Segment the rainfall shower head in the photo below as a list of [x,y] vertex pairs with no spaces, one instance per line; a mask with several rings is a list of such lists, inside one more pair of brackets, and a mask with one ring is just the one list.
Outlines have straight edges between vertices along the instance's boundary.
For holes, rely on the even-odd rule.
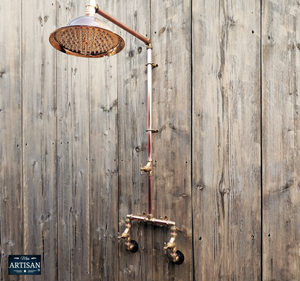
[[125,44],[124,40],[117,34],[109,29],[106,25],[96,18],[91,16],[84,16],[75,19],[66,26],[58,29],[50,35],[49,40],[52,46],[58,50],[67,54],[81,57],[96,58],[113,55],[119,52],[124,48]]

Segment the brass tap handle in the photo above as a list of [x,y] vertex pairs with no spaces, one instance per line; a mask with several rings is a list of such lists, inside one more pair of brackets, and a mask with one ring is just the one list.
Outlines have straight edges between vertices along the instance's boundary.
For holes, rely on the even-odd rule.
[[129,237],[129,233],[124,233],[127,231],[125,230],[122,234],[122,235],[117,238],[119,239],[123,239],[121,238],[125,239]]
[[168,242],[166,246],[165,245],[164,250],[171,249],[173,250],[176,246],[175,243]]

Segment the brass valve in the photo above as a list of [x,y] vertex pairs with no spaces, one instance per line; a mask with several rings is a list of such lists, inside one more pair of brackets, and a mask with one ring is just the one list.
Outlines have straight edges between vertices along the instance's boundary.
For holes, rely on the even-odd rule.
[[126,221],[126,228],[122,234],[122,235],[117,238],[121,239],[123,239],[122,238],[126,240],[125,245],[126,243],[127,251],[134,253],[138,251],[138,244],[135,240],[131,240],[130,231],[131,225],[131,221],[132,220],[128,219]]
[[175,241],[177,236],[177,234],[176,229],[177,229],[175,225],[174,224],[171,228],[171,238],[170,240],[164,248],[165,250],[170,249],[171,251],[170,255],[172,259],[173,262],[177,264],[182,264],[184,260],[184,255],[178,250],[177,250]]
[[129,219],[127,219],[126,222],[126,228],[122,234],[122,235],[118,237],[118,239],[122,239],[122,238],[128,241],[130,241],[131,237],[130,238],[130,233],[131,223]]
[[171,252],[175,252],[177,251],[176,246],[175,239],[176,241],[177,234],[176,230],[176,226],[173,226],[171,229],[171,238],[169,242],[168,241],[167,246],[164,247],[165,250],[170,249],[173,251]]

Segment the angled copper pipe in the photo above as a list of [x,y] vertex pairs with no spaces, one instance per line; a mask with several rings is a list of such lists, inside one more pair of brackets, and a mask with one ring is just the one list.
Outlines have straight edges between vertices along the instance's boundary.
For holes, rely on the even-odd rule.
[[140,34],[123,23],[99,8],[97,4],[96,6],[96,13],[98,13],[100,15],[113,23],[126,31],[142,41],[146,44],[149,45],[151,44],[151,41],[147,38]]

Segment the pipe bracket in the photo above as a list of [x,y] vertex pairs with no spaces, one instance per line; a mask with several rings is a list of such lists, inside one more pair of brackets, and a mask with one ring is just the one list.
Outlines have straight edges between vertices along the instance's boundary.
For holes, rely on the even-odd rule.
[[157,66],[158,68],[158,64],[152,63],[148,63],[144,66],[148,66],[149,64],[152,65],[152,69],[156,68]]

